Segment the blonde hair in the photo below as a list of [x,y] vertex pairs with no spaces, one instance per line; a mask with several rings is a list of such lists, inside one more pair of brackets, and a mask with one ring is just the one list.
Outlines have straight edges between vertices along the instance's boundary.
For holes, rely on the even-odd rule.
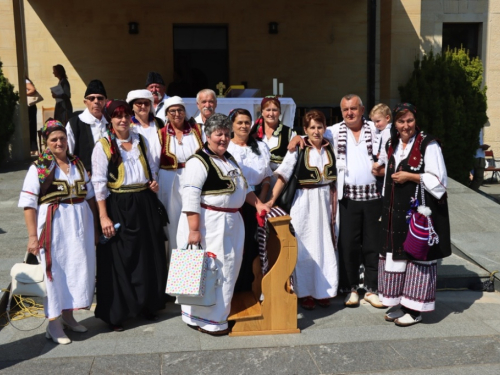
[[369,115],[370,119],[371,118],[376,114],[381,114],[384,116],[389,116],[392,120],[392,114],[391,109],[387,105],[383,103],[379,103],[373,107]]

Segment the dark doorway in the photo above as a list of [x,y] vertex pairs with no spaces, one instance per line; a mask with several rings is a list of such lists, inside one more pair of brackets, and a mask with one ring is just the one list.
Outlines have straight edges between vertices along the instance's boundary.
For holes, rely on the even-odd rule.
[[223,25],[173,25],[174,71],[175,80],[169,86],[167,90],[167,96],[178,95],[182,97],[195,97],[198,91],[205,88],[210,88],[217,92],[216,87],[217,83],[223,81],[228,88],[228,80],[229,76],[228,69],[228,47],[227,26]]
[[443,23],[443,41],[442,39],[443,52],[448,49],[463,48],[469,51],[469,55],[471,58],[480,56],[481,50],[480,52],[482,23]]

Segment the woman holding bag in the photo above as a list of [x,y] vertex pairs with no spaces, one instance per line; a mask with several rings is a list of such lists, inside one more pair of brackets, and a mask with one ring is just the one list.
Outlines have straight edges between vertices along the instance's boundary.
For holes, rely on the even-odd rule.
[[216,304],[210,307],[182,305],[182,318],[190,327],[212,335],[226,335],[229,331],[227,319],[230,311],[231,301],[243,254],[245,228],[239,210],[245,202],[254,206],[258,212],[269,211],[249,188],[236,161],[227,151],[232,125],[231,121],[226,115],[214,114],[205,122],[205,130],[207,141],[186,163],[186,173],[183,179],[182,202],[182,213],[179,223],[177,244],[201,244],[204,249],[216,255],[217,266],[222,272],[222,286],[216,289]]
[[[158,184],[155,180],[156,172],[145,138],[130,130],[132,110],[126,101],[114,100],[106,104],[104,115],[108,121],[110,128],[105,136],[96,144],[92,156],[92,181],[96,195],[102,232],[110,241],[97,245],[97,286],[96,290],[97,302],[95,316],[108,323],[112,331],[123,331],[123,323],[128,319],[141,315],[148,320],[157,320],[155,312],[164,307],[165,301],[166,273],[166,258],[163,235],[163,231],[158,212]],[[121,226],[117,232],[114,227],[118,222]]]
[[[435,297],[437,277],[437,260],[451,255],[450,232],[446,191],[447,173],[440,146],[435,138],[421,131],[416,125],[416,108],[408,103],[397,105],[393,112],[394,125],[391,129],[391,138],[382,150],[380,160],[387,160],[382,218],[382,252],[379,263],[379,294],[381,302],[386,306],[398,306],[398,308],[386,314],[384,319],[400,326],[409,326],[422,321],[421,312],[433,311],[435,307]],[[439,242],[430,247],[425,260],[418,260],[405,251],[409,225],[407,221],[407,216],[413,199],[417,197],[421,205],[421,189],[424,189],[425,204],[430,208],[435,230],[439,237]],[[377,169],[377,163],[373,166]]]
[[92,303],[95,277],[95,229],[97,219],[93,188],[86,171],[79,159],[68,153],[66,130],[63,124],[58,121],[52,120],[46,122],[41,132],[48,146],[30,168],[25,179],[18,206],[24,208],[24,214],[29,237],[28,252],[35,255],[40,255],[40,261],[46,271],[45,280],[48,294],[44,299],[45,314],[49,321],[45,337],[59,344],[68,344],[72,342],[64,333],[63,324],[75,332],[86,332],[87,328],[77,322],[73,316],[73,311],[79,309],[88,309]]

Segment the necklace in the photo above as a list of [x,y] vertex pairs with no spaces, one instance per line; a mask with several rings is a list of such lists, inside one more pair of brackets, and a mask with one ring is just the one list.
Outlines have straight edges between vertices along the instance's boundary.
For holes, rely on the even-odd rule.
[[121,142],[123,143],[130,142],[131,140],[131,135],[130,132],[128,138],[124,139],[121,139],[117,137],[116,139]]

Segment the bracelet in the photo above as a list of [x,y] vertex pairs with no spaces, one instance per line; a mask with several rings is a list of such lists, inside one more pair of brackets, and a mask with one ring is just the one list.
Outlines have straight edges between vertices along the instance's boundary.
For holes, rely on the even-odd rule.
[[35,234],[31,235],[28,236],[30,237],[39,237]]
[[263,185],[267,185],[265,184],[270,185],[270,181],[268,180],[264,181],[260,184]]

